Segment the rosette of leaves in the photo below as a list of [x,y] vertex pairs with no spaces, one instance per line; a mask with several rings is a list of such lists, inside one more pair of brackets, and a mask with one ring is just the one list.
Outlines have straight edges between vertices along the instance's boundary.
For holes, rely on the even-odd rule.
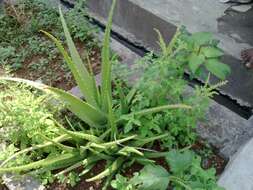
[[[95,163],[101,160],[106,160],[108,164],[105,170],[93,177],[87,179],[88,182],[102,179],[107,177],[105,188],[112,178],[124,163],[138,161],[142,163],[148,162],[152,162],[147,154],[147,150],[142,148],[147,144],[153,143],[154,141],[166,138],[169,134],[165,132],[148,138],[141,138],[138,134],[133,131],[124,133],[124,125],[123,118],[129,118],[137,116],[144,116],[162,112],[169,109],[183,109],[191,111],[191,106],[181,104],[165,105],[167,104],[136,111],[126,107],[130,105],[136,90],[130,90],[128,95],[120,94],[120,105],[113,105],[111,67],[111,60],[109,43],[113,12],[117,0],[114,0],[109,15],[108,23],[105,32],[102,51],[102,62],[101,68],[102,80],[101,89],[97,86],[91,69],[85,67],[80,57],[74,44],[61,10],[59,10],[69,52],[66,51],[61,43],[52,35],[44,31],[41,31],[45,34],[54,42],[63,56],[71,71],[81,92],[85,95],[85,100],[80,99],[65,91],[42,84],[22,79],[14,78],[1,78],[5,80],[14,81],[28,84],[43,91],[57,96],[59,100],[63,101],[68,109],[78,117],[86,124],[81,131],[67,129],[58,122],[52,119],[57,127],[57,137],[51,138],[43,134],[40,135],[44,139],[44,143],[37,144],[17,152],[8,158],[0,165],[0,174],[12,172],[18,173],[31,172],[38,173],[48,171],[57,171],[54,176],[59,177],[73,170],[82,166],[84,171],[79,175],[82,175],[91,170]],[[8,163],[19,156],[24,155],[37,150],[43,150],[48,147],[56,147],[62,151],[57,156],[51,155],[47,156],[24,165],[18,165],[10,167],[6,167]]]

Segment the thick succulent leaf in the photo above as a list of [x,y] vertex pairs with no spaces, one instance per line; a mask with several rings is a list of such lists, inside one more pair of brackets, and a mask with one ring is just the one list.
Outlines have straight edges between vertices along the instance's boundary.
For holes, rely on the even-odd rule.
[[85,180],[88,182],[97,181],[102,179],[113,174],[114,172],[118,170],[118,169],[122,164],[124,162],[124,158],[118,157],[120,158],[118,158],[107,168],[102,172],[95,176],[91,178]]
[[72,112],[85,122],[90,125],[90,126],[99,128],[104,124],[106,123],[106,116],[101,111],[89,104],[76,97],[71,94],[59,89],[50,87],[46,87],[46,89],[54,93],[59,96],[60,99],[65,102],[69,110]]
[[[68,65],[76,81],[78,86],[79,86],[80,90],[85,97],[86,101],[92,105],[97,107],[97,103],[95,99],[96,95],[95,93],[94,95],[94,85],[92,77],[90,75],[84,66],[78,66],[77,61],[70,57],[67,52],[64,48],[60,41],[50,34],[44,31],[41,31],[50,38],[54,42],[61,53],[63,55],[64,59]],[[68,48],[71,49],[71,48],[72,47]]]
[[0,80],[6,81],[10,81],[14,82],[23,83],[36,88],[40,90],[46,90],[44,89],[48,86],[47,85],[40,83],[32,81],[25,79],[20,78],[8,77],[0,77]]
[[138,185],[140,190],[165,190],[168,188],[169,180],[169,174],[163,167],[156,165],[146,165],[140,172],[140,174],[134,177],[131,182],[134,184]]
[[60,99],[61,100],[65,102],[69,110],[73,112],[76,115],[82,120],[91,126],[95,127],[99,127],[106,122],[106,116],[99,110],[91,105],[72,95],[71,94],[64,91],[56,88],[50,87],[46,85],[23,79],[18,78],[14,78],[2,77],[1,79],[10,81],[21,82],[34,87],[38,89],[42,90],[48,93],[53,93],[57,95]]
[[110,37],[112,24],[112,20],[114,9],[116,4],[116,0],[113,0],[106,28],[105,33],[104,42],[103,40],[102,57],[102,69],[101,67],[102,77],[101,94],[102,98],[103,110],[108,112],[109,106],[111,103],[107,101],[112,101],[111,76],[111,70],[110,51]]
[[130,113],[130,114],[139,115],[144,115],[160,112],[170,109],[192,109],[192,107],[184,104],[174,104],[170,105],[160,106],[157,107],[145,109],[137,112]]
[[[10,161],[14,159],[19,156],[19,155],[28,153],[29,152],[44,148],[54,145],[53,144],[52,142],[46,142],[46,143],[34,145],[31,147],[29,147],[18,152],[17,152],[1,163],[0,168],[7,164]],[[58,142],[65,142],[63,141],[68,140],[71,138],[66,135],[62,135],[54,139],[51,140]]]
[[65,50],[63,46],[55,37],[48,33],[44,31],[41,31],[45,34],[55,43],[59,50],[62,54],[70,69],[81,91],[85,97],[87,101],[87,102],[96,107],[98,106],[96,99],[98,91],[96,89],[96,85],[94,85],[92,76],[90,74],[84,65],[80,56],[75,46],[68,29],[64,18],[61,9],[59,9],[60,13],[60,16],[66,39],[69,50],[71,57],[68,54]]
[[42,167],[44,168],[57,169],[61,168],[66,167],[74,163],[83,159],[83,156],[79,156],[81,155],[77,153],[65,153],[67,154],[63,154],[56,157],[51,157],[41,160],[24,165],[20,166],[4,168],[0,168],[0,175],[1,173],[16,172],[16,173],[19,172],[28,171],[33,169],[37,169]]

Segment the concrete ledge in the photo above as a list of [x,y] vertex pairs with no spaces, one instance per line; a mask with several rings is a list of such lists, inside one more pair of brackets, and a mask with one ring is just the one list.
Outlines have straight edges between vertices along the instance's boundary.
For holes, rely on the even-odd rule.
[[251,139],[246,145],[242,146],[242,148],[238,152],[231,160],[227,166],[224,172],[220,178],[218,184],[219,182],[219,185],[227,189],[228,190],[240,190],[238,189],[245,190],[252,190],[253,188],[253,172],[252,168],[253,162],[253,139]]

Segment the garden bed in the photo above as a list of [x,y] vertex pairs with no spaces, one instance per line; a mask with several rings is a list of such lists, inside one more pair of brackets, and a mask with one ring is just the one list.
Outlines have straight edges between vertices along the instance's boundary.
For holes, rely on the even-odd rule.
[[[172,57],[173,53],[178,46],[177,41],[186,38],[196,41],[200,38],[209,38],[204,40],[205,46],[216,46],[211,41],[210,36],[204,33],[196,35],[194,38],[187,33],[179,33],[168,47],[160,36],[160,45],[163,53],[155,60],[152,55],[148,55],[142,60],[144,72],[136,86],[132,87],[127,85],[125,77],[121,78],[125,71],[120,68],[113,78],[113,88],[110,93],[111,80],[110,75],[110,67],[115,58],[111,57],[109,48],[111,16],[106,32],[102,53],[102,76],[101,89],[88,82],[94,82],[91,76],[100,71],[100,52],[97,43],[94,48],[94,39],[90,39],[92,43],[92,47],[82,46],[81,38],[75,40],[81,58],[86,61],[86,55],[82,56],[83,50],[89,52],[91,62],[93,66],[93,73],[89,70],[89,65],[85,65],[89,71],[87,76],[81,76],[80,65],[71,42],[62,13],[61,20],[63,24],[67,43],[61,47],[55,39],[49,36],[58,46],[62,54],[67,54],[61,49],[68,46],[71,56],[65,56],[65,60],[71,68],[81,90],[86,89],[90,93],[85,96],[88,102],[69,96],[66,92],[38,84],[31,83],[27,81],[21,81],[40,89],[56,92],[66,105],[79,119],[71,114],[57,110],[45,107],[47,96],[40,98],[41,94],[23,88],[24,92],[36,100],[43,98],[43,102],[35,101],[35,106],[40,107],[40,112],[35,111],[30,117],[23,117],[42,122],[31,127],[21,120],[21,124],[30,129],[19,134],[26,134],[29,142],[21,142],[25,139],[18,137],[10,152],[15,153],[18,146],[22,151],[33,144],[37,145],[45,141],[50,143],[50,148],[32,152],[17,159],[17,163],[13,162],[7,167],[3,167],[0,171],[16,171],[31,170],[39,177],[44,184],[52,183],[47,189],[93,189],[100,190],[106,184],[120,190],[126,185],[130,190],[145,185],[159,185],[161,189],[174,187],[203,186],[211,190],[217,188],[215,174],[220,175],[226,162],[214,152],[211,148],[196,140],[196,134],[194,130],[208,103],[208,98],[214,94],[213,89],[223,83],[213,87],[196,88],[196,94],[189,97],[182,97],[187,84],[183,79],[183,72],[187,64],[177,65],[183,58],[181,54],[176,57]],[[16,62],[11,63],[15,56],[9,53],[4,60],[4,69],[9,65],[14,76],[21,77],[35,81],[36,80],[68,91],[75,83],[68,69],[63,67],[63,61],[58,54],[50,55],[53,58],[48,61],[41,61],[47,54],[48,49],[56,51],[51,45],[45,47],[46,55],[32,55],[25,58],[17,68]],[[7,87],[8,96],[4,95],[1,99],[11,103],[16,100],[20,103],[19,99],[14,94],[17,87]],[[215,47],[211,47],[212,60],[220,57],[221,52]],[[31,136],[32,130],[42,131],[45,125],[47,130],[38,135],[39,139]],[[62,40],[62,35],[57,36],[55,27],[48,30]],[[218,72],[222,79],[227,73],[227,67],[223,65],[225,73]],[[98,159],[94,164],[87,161],[85,155],[92,160]],[[87,167],[91,170],[86,174],[79,176]],[[101,104],[104,114],[96,110]],[[102,126],[109,128],[106,130],[92,127]],[[149,184],[147,179],[153,176],[154,180]],[[206,59],[209,59],[210,52],[206,52]],[[27,104],[16,105],[18,109]],[[80,36],[75,31],[71,36]],[[38,170],[32,170],[41,166],[43,170]],[[190,66],[191,71],[199,69]],[[41,112],[48,117],[42,117],[39,113]],[[25,166],[10,167],[16,164]],[[85,111],[90,103],[89,112]],[[64,116],[71,116],[64,121]],[[59,170],[64,168],[71,166],[66,170]],[[108,183],[102,178],[107,177]],[[61,183],[54,182],[57,178]],[[167,59],[173,64],[167,64]],[[89,91],[96,87],[96,91]],[[68,13],[65,17],[68,22]],[[20,79],[7,79],[18,81]],[[52,68],[52,73],[47,72]],[[86,114],[79,113],[82,111],[86,112]],[[45,171],[42,166],[47,166]],[[102,104],[98,99],[102,98]],[[95,96],[90,96],[93,92]],[[167,105],[168,101],[172,105]],[[42,102],[42,107],[38,106]],[[62,133],[64,137],[59,136]]]
[[[56,8],[51,7],[45,3],[43,3],[30,0],[26,0],[14,5],[9,1],[4,2],[5,15],[1,18],[0,23],[1,38],[0,47],[1,60],[0,63],[1,73],[5,72],[14,76],[35,81],[43,82],[43,83],[66,90],[69,90],[76,85],[70,71],[64,62],[57,49],[51,41],[38,30],[44,30],[52,33],[58,38],[62,39],[62,28],[60,24],[59,16]],[[99,70],[100,60],[100,51],[98,41],[95,34],[97,29],[88,23],[86,16],[86,10],[82,9],[83,5],[78,5],[70,11],[66,12],[66,17],[71,28],[71,33],[75,38],[75,42],[83,60],[87,59],[86,54],[89,55],[91,63],[96,74]],[[78,19],[82,19],[83,25],[78,24]]]

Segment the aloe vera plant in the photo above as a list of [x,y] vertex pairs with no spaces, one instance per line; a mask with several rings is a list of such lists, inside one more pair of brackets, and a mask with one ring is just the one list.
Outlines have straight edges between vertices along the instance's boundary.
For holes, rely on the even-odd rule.
[[[122,164],[128,161],[141,160],[149,160],[148,154],[145,154],[145,149],[140,149],[145,145],[164,138],[168,137],[169,134],[158,135],[151,138],[141,138],[138,134],[132,133],[123,133],[122,118],[127,117],[142,116],[149,115],[171,109],[181,109],[190,110],[191,106],[182,104],[168,105],[164,105],[131,112],[127,108],[121,115],[115,114],[118,113],[119,106],[113,106],[112,86],[110,46],[110,36],[113,13],[116,2],[116,0],[113,0],[105,33],[102,52],[102,83],[101,88],[96,86],[95,79],[92,72],[85,67],[75,46],[60,8],[60,16],[68,47],[69,54],[64,48],[60,41],[46,31],[41,31],[55,43],[69,67],[75,79],[77,84],[81,91],[85,96],[85,100],[80,99],[65,91],[35,82],[17,78],[2,78],[0,79],[25,83],[41,90],[58,96],[59,100],[65,102],[67,108],[83,121],[87,124],[85,131],[73,131],[66,128],[56,121],[54,121],[59,129],[59,137],[54,139],[50,139],[42,134],[41,137],[45,139],[45,143],[32,146],[22,150],[16,153],[6,160],[0,166],[0,174],[8,172],[25,172],[35,170],[49,170],[62,169],[56,176],[70,171],[83,165],[85,172],[88,167],[89,169],[99,160],[106,160],[110,163],[107,169],[99,174],[86,181],[95,181],[107,177],[112,180],[112,176],[118,171]],[[63,152],[56,158],[48,157],[25,165],[8,167],[8,163],[20,155],[27,154],[32,151],[41,150],[49,146],[55,146]],[[130,90],[129,94],[125,96],[122,94],[121,98],[127,100],[122,102],[126,102],[125,109],[131,100],[130,96],[133,96],[133,90]]]

